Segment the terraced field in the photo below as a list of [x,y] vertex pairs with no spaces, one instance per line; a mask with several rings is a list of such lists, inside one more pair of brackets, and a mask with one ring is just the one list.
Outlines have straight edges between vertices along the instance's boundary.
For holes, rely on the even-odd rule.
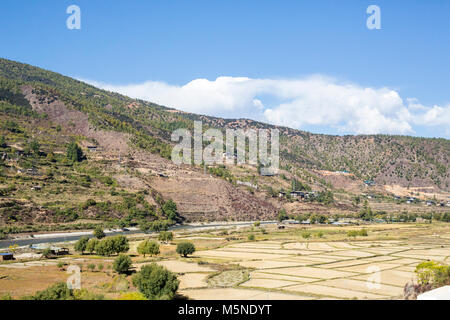
[[415,279],[414,270],[418,263],[427,259],[450,263],[450,242],[447,234],[443,234],[438,243],[433,235],[420,237],[413,242],[397,240],[369,241],[329,241],[308,243],[289,241],[262,241],[233,244],[219,249],[201,251],[195,254],[205,261],[209,259],[236,264],[250,271],[248,280],[226,290],[218,288],[209,288],[206,279],[200,287],[182,287],[182,293],[190,298],[197,299],[356,299],[401,299],[405,283]]

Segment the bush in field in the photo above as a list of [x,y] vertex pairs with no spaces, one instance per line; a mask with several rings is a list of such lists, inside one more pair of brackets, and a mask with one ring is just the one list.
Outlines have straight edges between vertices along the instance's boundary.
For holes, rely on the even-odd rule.
[[306,239],[306,240],[310,238],[311,236],[311,232],[307,231],[303,231],[305,232],[302,232],[301,237],[302,235],[302,238]]
[[113,266],[113,268],[116,272],[121,273],[126,273],[128,272],[130,267],[131,267],[132,262],[130,257],[129,256],[124,254],[120,254],[114,261]]
[[68,264],[65,262],[61,261],[57,263],[57,267],[62,271],[66,268],[64,267]]
[[364,236],[368,236],[368,233],[366,229],[362,229],[360,230],[351,230],[347,232],[347,236],[351,237]]
[[148,240],[144,240],[146,241],[143,241],[138,245],[137,250],[139,254],[143,254],[145,259],[145,255],[148,254],[152,256],[160,253],[159,246],[157,242]]
[[186,256],[195,252],[195,247],[193,243],[189,242],[181,242],[177,245],[176,252],[179,254],[184,257],[188,257]]
[[355,230],[351,230],[347,232],[347,236],[350,237],[356,237],[358,235],[359,231]]
[[154,263],[142,267],[141,271],[136,274],[133,278],[133,285],[148,299],[154,300],[157,299],[173,299],[179,285],[176,275],[163,267]]
[[74,247],[75,251],[80,252],[81,252],[83,255],[85,250],[86,252],[86,247],[89,240],[89,238],[87,237],[82,237],[76,242]]
[[361,229],[358,234],[360,236],[368,236],[368,233],[366,229]]
[[104,232],[102,227],[99,226],[95,228],[93,232],[94,237],[98,238],[96,239],[101,239],[105,237],[106,236]]
[[173,233],[169,231],[162,231],[159,233],[158,240],[162,242],[167,243],[173,240]]
[[92,263],[88,265],[88,268],[91,272],[94,271],[95,267],[96,267],[94,263],[93,265]]
[[104,269],[104,265],[103,264],[99,264],[97,267],[99,271],[102,271]]
[[250,241],[254,241],[255,239],[255,235],[253,234],[249,234],[251,235],[248,235],[247,239]]
[[49,258],[52,256],[52,253],[50,248],[47,248],[42,251],[42,255],[43,257],[48,259]]
[[255,227],[259,227],[260,225],[260,221],[256,221],[255,223],[254,221],[254,225]]

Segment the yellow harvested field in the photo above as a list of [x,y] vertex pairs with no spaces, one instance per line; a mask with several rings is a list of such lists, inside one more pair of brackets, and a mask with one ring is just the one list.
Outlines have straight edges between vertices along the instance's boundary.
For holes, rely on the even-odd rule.
[[311,254],[314,252],[306,251],[295,250],[279,249],[257,248],[240,248],[229,247],[222,249],[218,249],[218,251],[229,252],[253,253],[275,254],[282,255],[280,254],[287,255],[295,255],[304,253]]
[[258,241],[260,242],[250,242],[237,244],[231,245],[229,247],[248,248],[272,248],[276,249],[277,248],[281,248],[282,242],[262,241]]
[[337,260],[335,259],[344,260],[349,258],[341,257],[331,257],[323,255],[319,255],[313,254],[315,255],[310,255],[290,256],[286,257],[278,259],[278,260],[283,261],[290,261],[307,262],[307,264],[312,264],[327,263],[332,262]]
[[177,277],[180,281],[179,289],[208,287],[207,280],[208,274],[202,273],[190,273]]
[[308,264],[308,262],[290,262],[284,261],[262,260],[257,260],[255,261],[250,261],[238,262],[239,265],[247,268],[264,269],[277,268],[284,267],[288,267],[303,266]]
[[404,258],[396,258],[395,260],[385,261],[385,263],[391,263],[401,265],[415,264],[416,265],[422,261],[424,260],[422,259]]
[[210,288],[212,289],[182,290],[181,289],[180,293],[187,296],[192,299],[197,300],[310,300],[315,299],[312,297],[304,296],[300,295],[277,292],[264,291],[252,289],[224,288]]
[[197,272],[209,272],[214,271],[214,270],[208,267],[198,265],[197,263],[187,262],[175,260],[169,260],[165,261],[161,261],[157,262],[157,264],[165,267],[169,270],[176,273]]
[[335,287],[339,288],[365,292],[392,297],[396,297],[402,294],[404,288],[392,286],[384,284],[380,284],[377,286],[373,285],[373,283],[368,283],[367,281],[348,279],[335,279],[333,280],[328,280],[320,283],[320,285],[327,286]]
[[349,277],[355,275],[354,273],[318,268],[310,267],[293,267],[291,268],[269,269],[264,270],[267,272],[288,275],[296,275],[304,277],[324,279],[329,279],[341,277]]
[[362,251],[356,250],[345,250],[341,251],[337,251],[333,252],[334,255],[348,257],[368,257],[375,256],[373,255],[375,254]]
[[301,277],[300,276],[296,276],[282,275],[273,273],[261,272],[254,272],[252,273],[251,274],[251,278],[266,279],[274,279],[285,280],[294,282],[307,283],[318,281],[320,281],[318,279]]
[[[415,279],[415,274],[412,272],[403,271],[397,270],[393,269],[395,270],[389,270],[381,271],[380,274],[380,283],[395,286],[399,286],[403,288],[405,284],[413,279]],[[366,275],[361,275],[353,277],[353,279],[361,280],[366,281],[368,277],[367,273]]]
[[235,252],[230,252],[222,250],[209,250],[205,251],[201,251],[197,253],[196,252],[196,256],[203,257],[210,257],[227,258],[244,260],[271,259],[276,259],[284,257],[284,255],[269,254],[259,253]]
[[377,262],[373,262],[373,263],[364,264],[338,268],[337,270],[339,270],[357,273],[372,273],[374,267],[379,268],[379,270],[382,270],[393,269],[398,266],[400,266],[401,265],[390,264]]
[[321,296],[328,296],[336,298],[347,299],[355,299],[353,298],[362,299],[381,299],[385,298],[385,296],[364,292],[326,286],[314,284],[307,284],[303,285],[297,285],[289,287],[284,287],[283,290],[292,291],[298,292],[302,294],[309,294]]
[[290,281],[274,279],[268,279],[254,278],[242,284],[241,283],[241,287],[252,287],[271,288],[269,289],[276,288],[280,288],[286,286],[298,284],[298,283]]

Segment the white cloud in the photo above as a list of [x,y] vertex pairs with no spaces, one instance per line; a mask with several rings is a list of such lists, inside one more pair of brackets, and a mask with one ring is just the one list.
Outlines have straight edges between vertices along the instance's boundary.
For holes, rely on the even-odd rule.
[[[139,84],[113,85],[83,80],[98,87],[185,111],[210,115],[234,118],[245,117],[300,129],[313,126],[326,126],[342,133],[370,134],[374,133],[411,134],[415,133],[414,126],[436,127],[443,132],[442,127],[450,126],[450,105],[428,107],[420,104],[417,99],[411,98],[402,99],[397,91],[386,88],[372,88],[346,83],[340,83],[331,78],[320,76],[312,76],[300,79],[254,79],[243,77],[219,77],[213,81],[205,79],[196,79],[182,86],[172,85],[163,82],[151,81]],[[445,135],[439,131],[437,135]]]

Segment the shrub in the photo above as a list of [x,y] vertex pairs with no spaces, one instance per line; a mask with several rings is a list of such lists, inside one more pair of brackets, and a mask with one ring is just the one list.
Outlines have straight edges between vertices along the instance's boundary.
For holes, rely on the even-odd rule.
[[42,255],[43,257],[48,259],[49,258],[52,256],[52,253],[50,248],[47,248],[42,251]]
[[358,234],[358,235],[363,236],[368,236],[368,233],[366,229],[361,229]]
[[255,239],[255,235],[253,234],[249,234],[247,238],[249,241],[254,241]]
[[97,267],[99,271],[102,271],[104,269],[104,265],[103,264],[99,264]]
[[64,261],[60,261],[57,263],[57,267],[61,270],[65,270],[64,269],[67,264],[68,263],[62,262]]
[[184,257],[188,257],[186,256],[195,252],[195,247],[193,243],[189,242],[181,242],[177,245],[176,252],[179,254]]
[[133,285],[148,299],[154,300],[155,299],[172,299],[178,289],[179,283],[175,274],[169,271],[163,267],[154,263],[142,267],[141,271],[136,274],[133,278]]
[[368,236],[368,233],[366,229],[362,229],[360,230],[351,230],[347,232],[347,236],[351,237],[362,236]]
[[261,221],[256,221],[255,223],[254,221],[254,226],[257,227],[259,227],[261,223],[259,222]]
[[303,231],[305,232],[301,232],[303,233],[301,234],[304,239],[309,239],[311,236],[311,232],[307,231]]
[[155,255],[159,254],[160,252],[158,243],[154,241],[146,240],[144,241],[142,241],[138,246],[137,250],[139,254],[143,254],[145,258],[145,256],[146,254]]
[[128,272],[130,267],[131,267],[132,262],[130,257],[129,256],[124,254],[120,254],[114,261],[113,266],[113,268],[116,272],[121,273],[126,273]]
[[98,226],[94,229],[93,233],[94,237],[98,238],[96,239],[101,239],[105,237],[106,236],[104,232],[102,227],[100,226]]
[[95,267],[96,267],[94,263],[93,265],[92,263],[88,265],[88,269],[91,271],[94,271]]

